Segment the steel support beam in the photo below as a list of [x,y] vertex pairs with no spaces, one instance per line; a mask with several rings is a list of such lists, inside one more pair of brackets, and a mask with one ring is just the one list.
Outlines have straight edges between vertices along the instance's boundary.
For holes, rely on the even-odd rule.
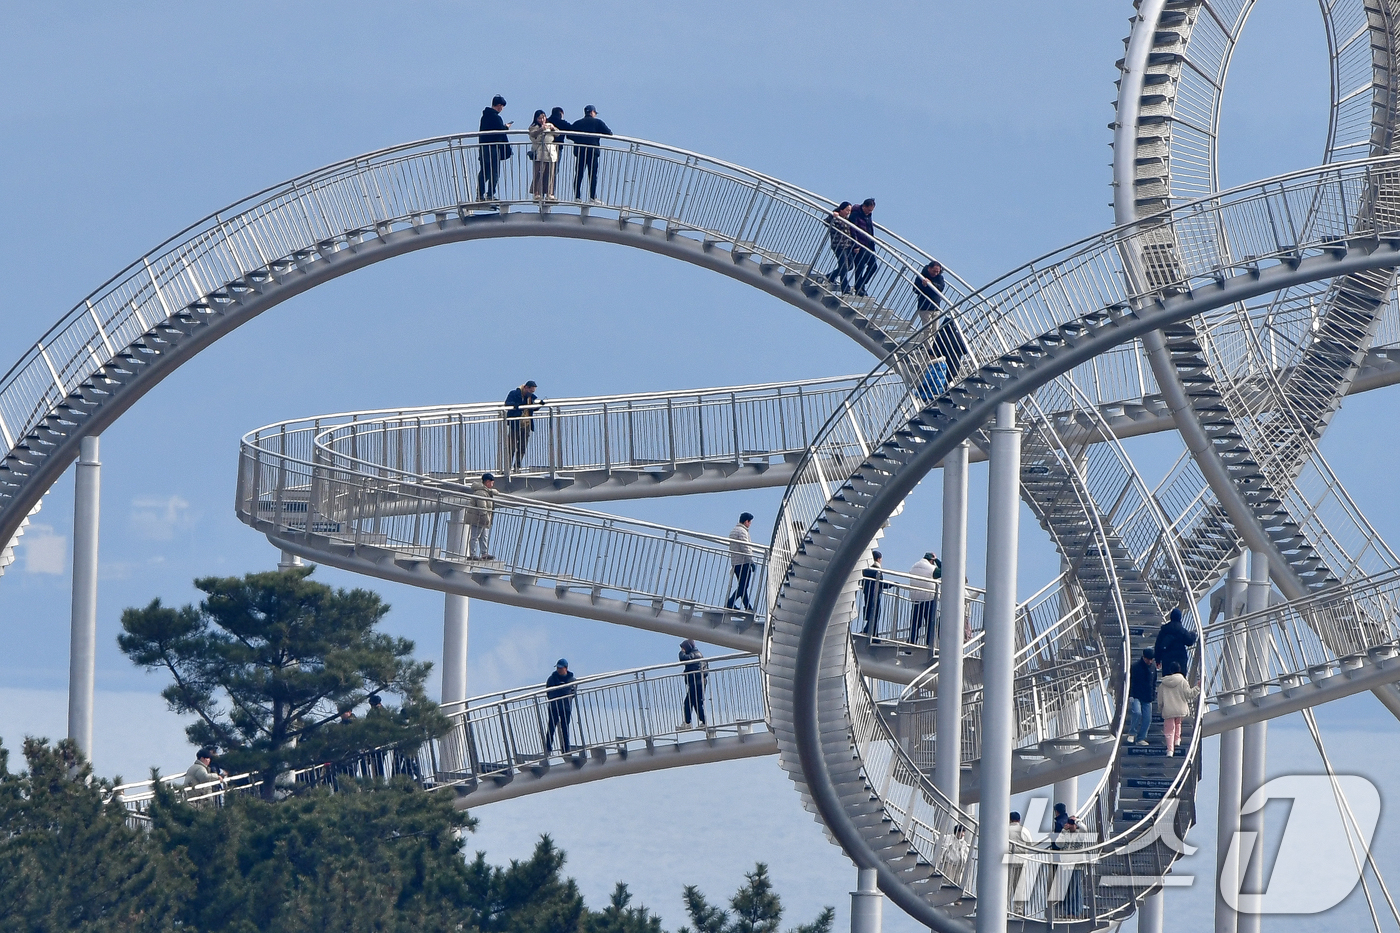
[[984,710],[982,719],[981,818],[978,835],[977,933],[1005,933],[1007,926],[1008,868],[1007,864],[1014,712],[1014,679],[1016,586],[1019,527],[1021,430],[1017,427],[1015,404],[1007,402],[997,406],[995,427],[991,431],[987,531],[985,631],[983,653]]
[[858,869],[857,890],[851,892],[851,933],[880,933],[882,925],[883,896],[877,886],[877,872],[873,869]]
[[75,475],[74,531],[73,548],[68,723],[68,737],[73,740],[84,755],[91,759],[94,708],[100,492],[99,436],[89,436],[82,439]]
[[[1239,828],[1241,797],[1241,770],[1244,730],[1237,728],[1222,733],[1219,757],[1219,782],[1217,820],[1215,911],[1215,933],[1237,933],[1237,915],[1222,895],[1223,890],[1239,891],[1240,875],[1237,861],[1230,858],[1232,841]],[[1247,583],[1246,557],[1242,554],[1232,562],[1226,585],[1226,617],[1231,618],[1244,614]],[[1226,652],[1227,679],[1233,671],[1238,673],[1240,680],[1226,680],[1232,686],[1242,686],[1243,638],[1232,637],[1227,643]],[[1229,697],[1229,703],[1239,702],[1239,698]]]
[[969,443],[964,441],[945,457],[943,475],[942,579],[940,604],[938,701],[935,730],[935,784],[951,802],[960,800],[963,672],[964,625],[966,597],[967,497]]
[[[1243,732],[1240,799],[1247,800],[1266,781],[1267,720],[1244,726]],[[1244,893],[1263,893],[1265,851],[1264,838],[1264,807],[1253,812],[1239,817],[1240,832],[1255,834],[1252,855],[1241,855]],[[1268,609],[1270,588],[1270,554],[1254,550],[1251,555],[1247,600],[1247,611],[1251,613]],[[1247,634],[1245,644],[1245,673],[1250,683],[1257,683],[1262,677],[1264,652],[1268,650],[1267,637]],[[1240,913],[1237,924],[1238,933],[1260,933],[1261,915],[1254,913]]]

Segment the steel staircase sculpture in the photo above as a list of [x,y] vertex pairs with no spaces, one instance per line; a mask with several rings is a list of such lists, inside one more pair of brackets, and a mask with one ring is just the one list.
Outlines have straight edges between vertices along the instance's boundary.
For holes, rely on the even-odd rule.
[[[1186,403],[1171,406],[1193,452],[1218,503],[1207,503],[1198,526],[1198,537],[1225,541],[1240,524],[1256,546],[1272,551],[1276,582],[1290,598],[1392,567],[1398,560],[1358,510],[1314,446],[1360,370],[1385,313],[1394,303],[1394,270],[1370,270],[1282,292],[1255,309],[1242,304],[1209,320],[1183,321],[1151,338],[1150,366],[1170,397]],[[1151,34],[1153,47],[1141,87],[1124,77],[1118,109],[1137,125],[1130,148],[1120,145],[1114,161],[1136,166],[1138,188],[1146,184],[1154,196],[1119,205],[1118,217],[1148,215],[1175,198],[1215,187],[1215,136],[1223,77],[1253,0],[1198,16],[1204,4],[1140,4],[1133,36]],[[1332,68],[1332,109],[1325,160],[1390,153],[1400,124],[1395,104],[1397,85],[1397,5],[1380,0],[1322,5]],[[1394,211],[1395,190],[1382,184],[1353,194],[1370,203],[1349,205],[1344,189],[1289,206],[1269,221],[1308,229],[1320,213],[1354,210],[1376,216]],[[1164,224],[1160,236],[1136,261],[1139,276],[1171,278],[1179,244],[1176,230]],[[1198,121],[1203,100],[1211,129],[1207,159],[1201,161],[1191,119],[1178,119],[1177,108],[1186,107]],[[1400,691],[1383,686],[1376,696],[1400,716]],[[1223,561],[1203,574],[1207,586],[1223,571]],[[1159,150],[1171,152],[1163,165],[1145,157]],[[1192,43],[1196,26],[1212,34],[1207,41]],[[1208,86],[1201,79],[1213,72],[1220,77]],[[1149,163],[1165,169],[1150,179]]]
[[[928,256],[881,230],[869,299],[839,295],[818,271],[829,258],[825,200],[746,169],[634,139],[605,140],[603,204],[569,205],[526,199],[524,171],[502,178],[502,199],[483,205],[466,191],[476,137],[452,136],[382,151],[304,175],[207,218],[129,267],[63,319],[0,382],[0,540],[7,541],[76,453],[79,438],[100,431],[180,363],[244,321],[307,288],[384,258],[442,243],[497,236],[563,236],[629,244],[719,271],[780,297],[840,329],[888,364],[820,400],[824,430],[743,442],[740,410],[789,411],[780,387],[743,387],[728,399],[663,397],[669,426],[680,408],[694,411],[695,449],[672,426],[663,457],[580,446],[571,431],[593,418],[612,439],[618,410],[561,406],[536,457],[506,477],[500,515],[520,546],[507,562],[469,562],[449,534],[469,466],[500,463],[498,407],[417,410],[369,419],[277,427],[245,438],[239,493],[240,515],[285,547],[383,577],[690,635],[740,648],[758,648],[760,625],[718,604],[717,589],[728,582],[724,539],[589,513],[562,503],[772,484],[791,478],[774,536],[771,617],[762,632],[769,714],[785,764],[837,839],[860,864],[879,864],[882,888],[911,914],[937,928],[963,928],[976,863],[948,861],[953,825],[973,826],[900,747],[865,676],[908,683],[925,665],[886,658],[850,635],[855,569],[907,492],[953,442],[974,438],[997,401],[1019,401],[1028,433],[1022,491],[1074,572],[1063,586],[1080,601],[1056,616],[1057,636],[1039,642],[1028,625],[1021,695],[1027,698],[1026,760],[1062,767],[1107,754],[1110,765],[1086,817],[1099,841],[1071,857],[1017,853],[1036,875],[1083,878],[1091,894],[1082,914],[1045,898],[1008,906],[1018,920],[1097,929],[1122,919],[1172,864],[1171,842],[1190,824],[1199,733],[1182,764],[1156,763],[1161,799],[1129,794],[1118,746],[1122,666],[1166,605],[1196,597],[1224,558],[1221,507],[1189,489],[1188,468],[1154,497],[1112,438],[1116,425],[1164,424],[1130,341],[1193,317],[1324,279],[1359,282],[1400,260],[1400,232],[1384,198],[1398,165],[1382,158],[1280,177],[1072,245],[973,294],[953,275],[943,309],[969,347],[946,394],[926,389],[933,327],[921,330],[912,285]],[[1316,398],[1352,390],[1358,365],[1369,358],[1377,384],[1396,371],[1385,354],[1362,355],[1392,304],[1376,304],[1366,327],[1327,323],[1318,366],[1290,359],[1251,370],[1253,380],[1314,380]],[[1335,627],[1314,665],[1373,666],[1376,683],[1392,674],[1393,619],[1365,616]],[[1282,233],[1259,218],[1299,203],[1321,204],[1335,189],[1347,204]],[[1174,253],[1144,282],[1134,258],[1149,254],[1169,228]],[[1106,366],[1138,368],[1138,390],[1102,378]],[[1036,673],[1061,672],[1067,687],[1041,698]],[[727,410],[731,444],[710,427],[709,408]],[[1296,672],[1278,674],[1276,694],[1294,703]],[[1109,895],[1098,890],[1103,876],[1135,879]],[[1320,673],[1314,698],[1343,694]],[[426,460],[409,439],[441,444]],[[642,545],[630,572],[623,549]],[[1309,416],[1324,424],[1333,398]],[[1317,616],[1301,608],[1285,625]]]
[[[1292,176],[1188,206],[1173,214],[1194,219],[1206,214],[1252,257],[1243,264],[1201,242],[1175,280],[1133,295],[1122,259],[1138,241],[1153,236],[1154,226],[1136,225],[1072,247],[1033,263],[953,309],[960,323],[977,314],[1006,328],[1005,343],[1040,330],[1041,336],[999,357],[909,420],[896,419],[880,434],[886,438],[831,498],[814,508],[829,486],[804,465],[790,487],[775,532],[774,552],[792,558],[777,590],[765,653],[771,712],[784,764],[856,864],[878,869],[882,889],[915,918],[937,928],[960,929],[969,910],[967,879],[952,885],[937,874],[939,840],[966,817],[940,795],[901,751],[879,719],[842,637],[853,591],[850,576],[871,534],[903,495],[951,446],[978,431],[996,401],[1023,397],[1090,356],[1088,345],[1118,343],[1147,331],[1149,321],[1171,322],[1268,291],[1267,279],[1293,285],[1324,275],[1317,260],[1348,261],[1334,245],[1349,240],[1352,217],[1338,217],[1326,247],[1280,242],[1251,218],[1273,198],[1331,183],[1325,170]],[[1064,918],[1085,927],[1107,926],[1131,912],[1134,896],[1149,891],[1174,858],[1159,829],[1169,824],[1175,839],[1191,821],[1190,806],[1195,767],[1186,763],[1148,815],[1128,828],[1116,822],[1091,856],[1079,855],[1091,891],[1100,874],[1140,878],[1135,864],[1154,859],[1153,881],[1120,897],[1092,897],[1088,918]],[[904,804],[892,811],[881,788],[892,781],[926,810],[921,816]],[[1359,179],[1392,163],[1383,161],[1348,167]],[[978,350],[977,342],[990,328],[971,328],[974,357],[996,358]],[[809,530],[795,549],[789,531],[794,524]],[[1011,914],[1030,922],[1038,919],[1010,904]],[[839,419],[823,433],[839,432],[845,425]],[[859,410],[862,392],[857,389],[850,406]],[[1100,308],[1083,315],[1075,305]],[[1336,177],[1342,184],[1349,171],[1338,169]],[[1191,736],[1192,756],[1200,737]]]

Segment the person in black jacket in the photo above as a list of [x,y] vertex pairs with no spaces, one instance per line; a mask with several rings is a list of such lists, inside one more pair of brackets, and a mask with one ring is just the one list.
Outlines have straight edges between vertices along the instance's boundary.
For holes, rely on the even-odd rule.
[[921,322],[925,324],[932,323],[937,317],[945,286],[942,264],[934,260],[927,265],[916,280],[914,287],[918,312]]
[[1167,670],[1172,663],[1178,664],[1183,673],[1190,670],[1190,657],[1189,648],[1197,644],[1198,634],[1185,626],[1180,608],[1172,608],[1169,619],[1160,629],[1155,641],[1155,660],[1162,670]]
[[567,659],[559,658],[555,669],[546,680],[546,693],[548,700],[548,722],[545,741],[545,755],[552,753],[555,729],[558,728],[561,739],[561,751],[567,754],[570,750],[569,728],[572,714],[572,704],[576,693],[575,676],[568,668]]
[[853,209],[851,202],[844,201],[829,215],[826,221],[831,250],[837,261],[837,267],[825,277],[834,284],[839,282],[842,295],[849,292],[848,272],[852,266],[853,258],[853,242],[850,230],[849,219]]
[[881,609],[881,597],[884,590],[891,588],[895,584],[883,581],[882,566],[882,551],[872,550],[873,565],[863,570],[861,583],[864,602],[863,610],[864,626],[863,633],[868,636],[877,636]]
[[559,155],[558,166],[562,170],[566,158],[565,147],[568,139],[567,132],[572,129],[572,124],[565,118],[563,108],[557,106],[552,109],[547,121],[559,131],[556,137],[556,143],[559,148]]
[[1152,717],[1152,706],[1156,699],[1157,679],[1157,667],[1154,648],[1146,648],[1138,661],[1130,667],[1129,718],[1125,734],[1126,744],[1148,745],[1147,736]]
[[855,295],[862,297],[868,297],[864,288],[876,270],[877,264],[874,252],[875,243],[872,217],[876,202],[873,198],[866,198],[859,208],[852,210],[849,220],[853,228],[853,254],[855,274]]
[[483,109],[479,127],[480,132],[480,168],[477,181],[479,201],[495,201],[500,162],[511,158],[511,151],[505,131],[512,126],[512,122],[505,122],[500,115],[506,105],[504,96],[496,95],[489,107]]
[[693,639],[687,639],[680,644],[679,660],[685,663],[683,669],[686,688],[686,693],[683,705],[684,720],[681,729],[688,730],[692,728],[691,714],[694,709],[702,728],[706,726],[706,717],[704,707],[704,691],[708,674],[707,666]]
[[528,380],[525,384],[510,391],[505,400],[506,455],[514,470],[520,470],[524,461],[530,437],[534,430],[534,413],[543,405],[543,401],[536,395],[537,384],[532,380]]
[[584,108],[584,117],[571,125],[570,137],[575,145],[576,161],[575,190],[575,200],[581,200],[581,186],[585,171],[589,173],[590,191],[589,201],[597,202],[597,175],[599,160],[599,136],[614,134],[602,120],[598,119],[596,107],[589,105]]

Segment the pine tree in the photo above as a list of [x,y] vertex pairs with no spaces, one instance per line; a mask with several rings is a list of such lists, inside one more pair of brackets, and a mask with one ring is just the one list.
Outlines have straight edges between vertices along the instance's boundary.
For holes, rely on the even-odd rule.
[[609,906],[601,912],[590,911],[584,922],[584,933],[663,933],[659,917],[652,914],[646,906],[629,907],[633,896],[624,882],[617,882],[610,899]]
[[[207,595],[197,606],[168,609],[158,598],[145,607],[124,610],[119,646],[135,663],[149,669],[169,671],[174,682],[162,692],[173,711],[198,717],[186,730],[191,743],[223,749],[220,759],[231,770],[259,772],[263,779],[264,797],[273,796],[276,775],[291,769],[346,759],[371,748],[393,745],[415,746],[447,726],[438,708],[427,699],[423,686],[431,665],[412,660],[413,642],[378,632],[376,626],[390,608],[368,590],[335,590],[307,579],[314,567],[233,577],[196,579],[195,586]],[[404,699],[400,713],[330,726],[340,709],[351,707],[382,691]]]
[[[765,863],[757,863],[753,872],[745,874],[745,883],[730,900],[729,905],[734,914],[710,904],[696,886],[687,886],[683,892],[683,900],[695,933],[778,933],[783,911],[781,899],[775,891]],[[812,921],[794,928],[788,933],[830,933],[834,918],[834,909],[828,906]],[[691,933],[691,929],[683,927],[678,933]]]
[[103,803],[111,792],[111,783],[94,778],[72,742],[67,740],[52,748],[45,740],[26,739],[23,747],[28,769],[19,775],[8,771],[8,751],[0,746],[0,929],[42,933],[77,930],[87,933],[160,933],[177,928],[179,906],[191,887],[189,863],[177,853],[165,853],[142,833],[126,827],[124,808]]

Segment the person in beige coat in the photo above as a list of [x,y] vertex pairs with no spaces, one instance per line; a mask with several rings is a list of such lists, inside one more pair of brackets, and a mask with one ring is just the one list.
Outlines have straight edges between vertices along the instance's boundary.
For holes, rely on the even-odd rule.
[[530,193],[535,197],[542,200],[554,200],[554,188],[559,152],[558,140],[561,134],[553,124],[549,123],[543,110],[537,110],[528,132],[531,147],[530,151],[533,162],[533,173]]
[[1172,757],[1181,738],[1181,725],[1183,719],[1192,715],[1199,690],[1188,683],[1178,663],[1172,661],[1168,666],[1166,675],[1159,684],[1157,698],[1164,722],[1164,732],[1166,740],[1168,757]]

